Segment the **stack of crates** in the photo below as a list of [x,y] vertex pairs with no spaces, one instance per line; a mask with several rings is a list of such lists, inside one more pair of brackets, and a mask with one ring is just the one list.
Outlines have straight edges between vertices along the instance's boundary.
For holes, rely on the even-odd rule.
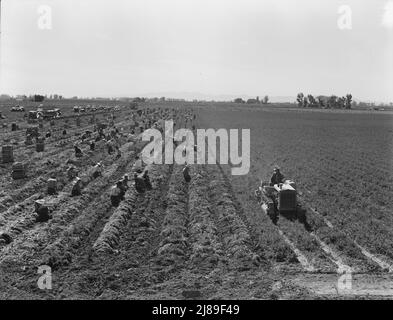
[[9,145],[7,145],[2,147],[2,162],[5,163],[10,163],[14,162],[13,149],[13,147]]
[[16,162],[12,167],[12,177],[14,180],[21,179],[25,178],[26,176],[26,166],[23,164],[19,162]]

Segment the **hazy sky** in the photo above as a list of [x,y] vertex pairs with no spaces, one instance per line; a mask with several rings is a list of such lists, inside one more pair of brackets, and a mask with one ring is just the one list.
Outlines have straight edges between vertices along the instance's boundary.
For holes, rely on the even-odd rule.
[[[351,91],[355,98],[383,101],[393,101],[393,3],[386,0],[123,0],[2,0],[0,93],[18,94],[25,93],[58,93],[68,96],[115,96],[167,92],[199,92],[207,94],[294,96],[301,91],[305,93],[343,95]],[[352,29],[340,30],[338,24],[340,5],[349,5],[352,11]],[[43,15],[38,11],[41,5],[51,6],[52,29],[39,29],[39,22]]]

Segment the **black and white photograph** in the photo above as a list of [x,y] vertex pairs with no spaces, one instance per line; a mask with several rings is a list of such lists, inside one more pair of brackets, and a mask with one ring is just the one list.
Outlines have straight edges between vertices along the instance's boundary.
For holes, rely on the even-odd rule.
[[163,317],[236,318],[246,311],[241,301],[282,300],[392,300],[393,292],[393,0],[0,0],[0,301],[21,300],[93,300],[150,301],[144,312],[155,319]]

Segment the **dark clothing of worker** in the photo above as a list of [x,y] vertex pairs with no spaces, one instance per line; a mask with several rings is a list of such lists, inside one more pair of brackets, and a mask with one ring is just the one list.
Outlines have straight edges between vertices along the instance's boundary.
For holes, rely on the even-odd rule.
[[5,244],[10,244],[12,242],[12,238],[9,234],[5,233],[1,233],[0,236],[0,241],[1,239],[4,243]]
[[120,202],[120,201],[124,199],[124,192],[123,194],[118,182],[118,184],[117,185],[112,187],[111,194],[110,193],[111,202],[112,206],[117,207],[119,206]]
[[95,150],[95,142],[91,142],[90,145],[90,150],[93,151]]
[[191,180],[190,170],[188,166],[186,166],[183,170],[183,175],[186,182],[189,183]]
[[135,173],[134,180],[135,184],[135,188],[138,193],[144,193],[146,188],[145,184],[145,180],[141,177],[136,174]]
[[122,182],[124,190],[127,191],[129,187],[128,184],[128,176],[124,176],[126,177],[123,177]]
[[82,157],[83,154],[81,149],[77,146],[74,146],[75,154],[76,157]]
[[114,149],[111,143],[109,142],[107,142],[108,154],[112,154],[114,152],[113,148]]
[[125,194],[127,190],[123,180],[120,180],[117,185],[117,186],[120,190],[120,195],[119,195],[121,200],[124,200]]
[[95,179],[102,175],[102,166],[100,164],[96,164],[93,169],[93,173],[92,175],[94,179]]
[[48,207],[47,207],[44,206],[39,209],[38,209],[37,213],[38,215],[36,219],[36,222],[45,222],[49,220],[50,218],[49,211]]
[[111,203],[113,207],[118,207],[120,203],[120,198],[117,196],[111,196]]
[[151,190],[153,189],[150,179],[148,175],[148,172],[146,171],[143,176],[143,180],[144,180],[145,187],[147,190]]
[[279,172],[281,171],[275,171],[275,172],[271,178],[271,186],[275,186],[273,185],[283,183],[284,179],[284,176]]
[[71,196],[77,196],[81,195],[81,187],[82,189],[81,184],[82,184],[80,179],[77,179],[77,180],[74,184],[71,191]]
[[68,167],[67,172],[67,176],[70,181],[74,179],[78,175],[78,171],[76,167],[72,165]]

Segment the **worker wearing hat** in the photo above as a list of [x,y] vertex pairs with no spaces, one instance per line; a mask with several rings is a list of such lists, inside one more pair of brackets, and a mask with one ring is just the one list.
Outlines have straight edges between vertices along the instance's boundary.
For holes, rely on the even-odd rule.
[[128,185],[129,179],[129,177],[126,173],[123,177],[122,181],[124,189],[126,190],[124,191],[127,191],[129,187]]
[[74,146],[75,156],[78,157],[82,157],[83,155],[83,153],[79,146],[76,144]]
[[72,196],[77,196],[81,195],[81,188],[82,180],[78,177],[76,177],[75,181],[72,188],[71,195]]
[[120,202],[120,201],[124,199],[124,194],[122,188],[122,182],[121,180],[117,182],[115,186],[113,186],[111,190],[110,195],[112,206],[117,207],[119,206]]
[[273,174],[271,178],[271,182],[270,184],[271,186],[278,185],[282,183],[283,183],[284,179],[284,175],[280,172],[280,168],[277,166],[275,166],[273,172]]
[[184,179],[188,184],[191,180],[190,170],[190,166],[187,164],[186,164],[182,171]]
[[102,166],[101,162],[98,162],[93,168],[93,178],[95,179],[102,175]]
[[146,190],[151,190],[153,189],[150,179],[148,172],[148,170],[145,170],[142,176],[142,178],[143,178]]
[[136,191],[140,194],[145,193],[146,189],[145,182],[144,178],[139,175],[136,172],[134,175],[134,179],[135,187]]

